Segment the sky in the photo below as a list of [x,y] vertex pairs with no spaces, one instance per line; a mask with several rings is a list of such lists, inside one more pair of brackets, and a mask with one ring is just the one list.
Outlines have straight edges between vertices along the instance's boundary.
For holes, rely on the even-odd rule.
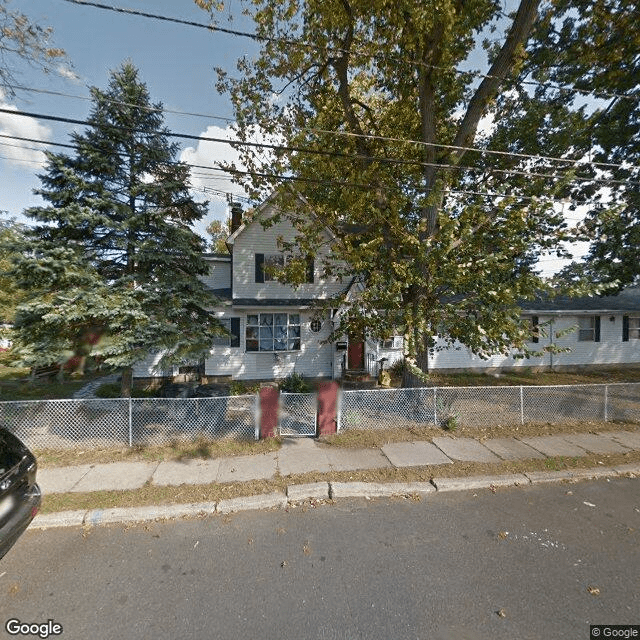
[[[40,91],[18,90],[15,99],[0,94],[0,108],[86,120],[90,110],[89,87],[107,88],[110,72],[129,59],[139,70],[139,77],[147,86],[153,102],[162,102],[166,110],[205,114],[209,117],[183,115],[165,112],[165,123],[171,131],[200,136],[231,138],[229,124],[234,116],[227,97],[220,96],[215,89],[215,66],[234,70],[237,57],[254,54],[256,47],[252,40],[192,27],[77,5],[60,0],[13,1],[11,7],[18,9],[40,25],[53,27],[53,44],[66,50],[72,73],[44,74],[36,69],[20,67],[19,85]],[[43,154],[39,151],[9,145],[43,146],[0,138],[0,209],[17,218],[26,207],[41,204],[42,200],[31,192],[41,184],[36,174],[41,173]],[[0,133],[22,137],[68,143],[73,125],[0,113]],[[128,0],[109,4],[207,24],[210,17],[191,0]],[[209,142],[181,144],[180,159],[194,164],[207,165],[237,157],[229,145]],[[227,192],[244,193],[225,176],[195,170],[191,181],[196,190],[206,187]],[[201,235],[211,219],[224,219],[228,207],[224,196],[195,190],[194,196],[210,200],[209,215],[196,229]],[[252,26],[240,17],[238,4],[231,0],[218,19],[220,25],[250,31]],[[47,94],[42,91],[58,92],[80,97],[70,97]],[[230,24],[229,15],[236,16]]]
[[[228,96],[218,94],[215,88],[215,66],[233,73],[238,57],[255,55],[258,46],[250,39],[179,24],[113,12],[60,0],[13,0],[10,6],[23,12],[35,23],[53,28],[53,45],[66,51],[71,68],[59,74],[45,74],[34,68],[20,68],[19,83],[26,89],[19,89],[15,98],[0,94],[0,108],[84,120],[90,112],[89,87],[107,88],[110,73],[128,59],[139,69],[140,79],[146,83],[153,102],[162,102],[165,109],[165,124],[174,133],[230,139],[233,113]],[[43,152],[34,149],[39,145],[0,138],[0,211],[7,211],[3,215],[25,221],[20,214],[27,207],[44,203],[33,191],[41,185],[37,175],[42,170]],[[228,206],[224,194],[203,191],[209,189],[242,195],[242,190],[220,173],[193,170],[191,180],[196,198],[209,200],[209,213],[194,229],[204,237],[206,227],[213,219],[222,220],[226,218]],[[74,125],[0,113],[0,134],[68,143]],[[207,24],[210,17],[191,0],[107,0],[106,4]],[[180,159],[192,164],[207,165],[238,158],[230,145],[203,141],[198,143],[181,141]],[[226,0],[224,10],[216,19],[220,26],[252,32],[252,24],[242,16],[239,0]],[[544,273],[551,273],[564,263],[545,256],[540,265]],[[198,115],[177,114],[171,111],[180,111]],[[14,145],[27,145],[32,149],[20,148]],[[69,94],[64,96],[45,92]]]

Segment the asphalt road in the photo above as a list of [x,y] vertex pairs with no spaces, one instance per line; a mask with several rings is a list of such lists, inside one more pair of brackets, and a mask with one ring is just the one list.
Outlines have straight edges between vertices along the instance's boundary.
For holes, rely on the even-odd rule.
[[416,638],[434,640],[501,639],[589,639],[589,624],[640,624],[640,479],[614,479],[607,481],[429,495],[420,500],[343,501],[304,510],[242,513],[230,516],[129,527],[98,527],[84,533],[78,529],[28,531],[0,564],[0,623],[6,638],[5,622],[11,618],[35,624],[52,619],[63,627],[63,639],[301,639],[328,640]]

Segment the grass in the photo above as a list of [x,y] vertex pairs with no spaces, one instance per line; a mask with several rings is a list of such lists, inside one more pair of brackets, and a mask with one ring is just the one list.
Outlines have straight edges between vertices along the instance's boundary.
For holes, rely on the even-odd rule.
[[[460,426],[456,428],[453,437],[475,438],[481,441],[492,438],[519,437],[517,438],[550,435],[560,435],[564,433],[593,433],[624,430],[629,431],[640,431],[640,423],[602,422],[576,422],[558,424],[544,423],[528,423],[524,425],[501,425],[477,428]],[[378,448],[393,442],[420,441],[431,441],[433,437],[440,437],[450,435],[445,430],[432,426],[425,427],[395,428],[372,430],[351,430],[328,436],[324,436],[319,440],[329,446],[343,448]]]
[[79,450],[63,450],[43,449],[34,451],[40,468],[119,462],[154,462],[200,458],[205,459],[243,455],[256,455],[278,450],[282,442],[280,438],[273,438],[256,441],[229,439],[211,440],[201,438],[190,442],[178,441],[159,446],[142,446]]
[[29,377],[29,370],[16,369],[0,365],[0,401],[59,399],[67,399],[72,397],[74,393],[93,380],[104,376],[105,373],[88,374],[81,378],[68,378],[60,383],[53,379],[38,379],[31,381]]
[[215,502],[229,498],[284,491],[288,485],[318,482],[345,482],[352,481],[375,482],[401,482],[430,481],[435,478],[510,474],[537,471],[583,469],[615,466],[640,461],[640,451],[632,451],[624,454],[602,455],[591,455],[579,458],[557,458],[537,459],[513,462],[485,463],[456,462],[448,465],[402,468],[389,467],[359,471],[338,471],[327,473],[312,472],[284,477],[277,475],[272,479],[239,483],[196,485],[183,485],[176,487],[160,487],[148,483],[138,490],[124,491],[105,491],[86,493],[52,494],[44,496],[41,513],[51,513],[68,510],[80,510],[206,502]]
[[[622,368],[600,369],[592,371],[580,370],[563,372],[547,371],[537,372],[523,366],[522,370],[499,373],[467,373],[445,374],[434,372],[429,375],[430,384],[434,386],[461,386],[499,386],[546,385],[602,384],[620,382],[640,382],[640,368]],[[400,383],[400,378],[394,378],[393,382],[396,387]]]

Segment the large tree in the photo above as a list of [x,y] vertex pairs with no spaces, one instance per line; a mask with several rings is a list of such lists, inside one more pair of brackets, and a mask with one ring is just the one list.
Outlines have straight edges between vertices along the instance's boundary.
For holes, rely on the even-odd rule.
[[[639,281],[640,273],[640,33],[638,27],[638,3],[634,0],[556,0],[542,15],[528,65],[533,77],[541,82],[536,97],[556,107],[560,103],[583,102],[585,114],[583,121],[570,129],[568,144],[575,145],[574,154],[588,160],[579,172],[607,178],[606,188],[596,183],[576,183],[566,190],[574,211],[586,211],[586,218],[576,237],[591,242],[591,249],[584,260],[569,267],[563,274],[571,279],[596,281],[614,290]],[[557,87],[572,86],[580,91],[571,93]]]
[[[314,254],[323,239],[321,229],[328,226],[337,240],[334,248],[346,264],[325,263],[326,272],[344,276],[357,272],[366,286],[361,296],[342,302],[350,307],[337,332],[366,333],[376,337],[399,331],[407,335],[408,384],[424,378],[437,337],[462,343],[481,356],[518,349],[526,354],[530,328],[521,320],[518,302],[540,293],[547,286],[534,265],[543,250],[562,254],[567,225],[552,200],[565,195],[574,178],[571,164],[558,164],[547,156],[569,154],[571,129],[581,129],[586,113],[566,99],[547,109],[546,100],[520,81],[531,78],[527,61],[531,35],[538,27],[538,0],[523,0],[508,17],[494,0],[419,2],[412,0],[254,0],[249,5],[263,49],[256,60],[241,59],[235,79],[219,69],[218,88],[229,93],[236,111],[238,138],[251,144],[257,127],[280,145],[267,156],[262,147],[239,145],[248,174],[235,174],[256,197],[276,188],[280,210],[289,214],[304,236],[302,251]],[[461,71],[476,64],[483,70],[482,74]],[[307,200],[308,210],[301,211],[299,194]],[[478,63],[484,41],[485,61]],[[291,269],[283,277],[296,281]]]
[[90,353],[101,357],[107,364],[124,368],[123,393],[129,393],[131,366],[154,350],[162,354],[160,366],[201,357],[222,329],[209,310],[215,301],[199,278],[207,271],[203,258],[204,242],[189,226],[205,214],[206,204],[194,202],[189,192],[189,167],[174,160],[177,149],[169,140],[169,132],[163,125],[162,105],[151,103],[147,88],[130,62],[113,72],[106,92],[92,87],[93,107],[85,132],[73,134],[74,155],[48,153],[46,172],[40,176],[42,187],[37,192],[48,204],[30,208],[25,213],[37,223],[29,232],[16,272],[21,284],[28,292],[28,299],[17,309],[16,334],[20,355],[27,364],[50,364],[76,356],[81,360]]

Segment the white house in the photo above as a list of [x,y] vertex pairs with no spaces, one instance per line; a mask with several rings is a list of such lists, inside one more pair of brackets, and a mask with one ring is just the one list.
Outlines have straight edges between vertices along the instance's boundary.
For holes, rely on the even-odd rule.
[[[311,309],[317,300],[327,300],[338,294],[357,295],[359,283],[322,277],[321,261],[328,253],[318,255],[314,263],[308,263],[307,282],[295,288],[272,280],[264,266],[282,264],[283,254],[278,244],[278,236],[293,240],[297,231],[285,218],[265,229],[258,220],[273,215],[272,203],[267,201],[254,212],[251,221],[243,223],[239,208],[232,209],[232,232],[227,241],[228,254],[207,254],[205,258],[209,265],[209,275],[204,279],[220,300],[215,312],[231,334],[218,339],[198,369],[208,379],[266,380],[283,378],[294,372],[313,378],[341,378],[345,371],[368,372],[375,375],[381,366],[387,368],[403,357],[403,336],[395,336],[383,341],[345,339],[332,343],[325,342],[338,320],[342,309],[333,309],[318,320]],[[448,347],[437,345],[430,362],[431,369],[446,372],[465,370],[496,370],[520,367],[548,367],[640,364],[640,293],[635,289],[605,298],[556,299],[525,304],[523,313],[532,324],[531,350],[541,350],[546,343],[553,343],[567,352],[550,353],[526,359],[495,355],[486,360],[474,355],[463,345]],[[154,366],[159,356],[151,356],[134,368],[134,377],[154,377],[180,374],[187,368],[175,367],[167,371],[157,371]],[[327,247],[332,238],[327,230]]]

